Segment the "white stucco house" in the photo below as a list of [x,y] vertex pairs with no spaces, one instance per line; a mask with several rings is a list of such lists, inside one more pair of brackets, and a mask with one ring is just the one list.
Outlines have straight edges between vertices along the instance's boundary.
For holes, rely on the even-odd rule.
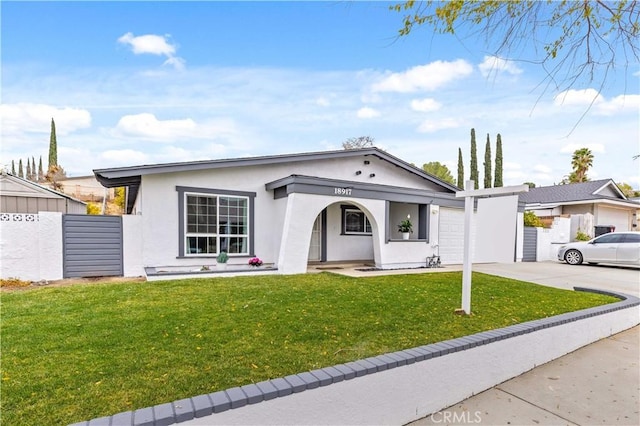
[[[259,256],[265,263],[274,265],[280,273],[304,273],[310,262],[365,261],[383,269],[424,266],[427,257],[439,253],[444,264],[461,263],[463,250],[464,200],[455,197],[457,188],[377,148],[360,149],[136,166],[93,170],[96,177],[105,188],[127,186],[127,214],[141,215],[142,261],[147,269],[185,268],[216,264],[216,255],[223,250],[229,253],[229,265],[246,265],[250,257]],[[412,219],[414,232],[404,241],[396,226],[408,216]],[[508,233],[511,262],[516,259],[514,233]],[[515,210],[512,227],[515,233]]]

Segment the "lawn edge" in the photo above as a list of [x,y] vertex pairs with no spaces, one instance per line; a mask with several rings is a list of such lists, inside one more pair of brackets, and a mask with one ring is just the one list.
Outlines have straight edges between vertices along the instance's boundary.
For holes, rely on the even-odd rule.
[[[574,287],[575,291],[590,292],[616,297],[621,301],[522,323],[421,346],[402,350],[310,371],[264,381],[162,404],[72,424],[72,426],[116,425],[127,424],[139,426],[148,425],[170,425],[225,412],[234,411],[238,408],[292,395],[361,377],[369,376],[396,368],[438,358],[545,330],[639,306],[640,298],[622,293],[592,288]],[[614,334],[627,328],[618,329],[611,326],[608,335]],[[577,347],[583,346],[606,336],[595,337]],[[220,422],[225,423],[230,421],[228,415]],[[632,326],[638,324],[637,315]],[[240,422],[247,421],[240,416]],[[545,361],[556,359],[559,355]]]

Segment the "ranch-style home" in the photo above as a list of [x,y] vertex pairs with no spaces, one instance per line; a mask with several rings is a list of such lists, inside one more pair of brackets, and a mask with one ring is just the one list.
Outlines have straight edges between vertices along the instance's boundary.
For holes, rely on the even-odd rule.
[[[383,269],[423,267],[428,257],[438,253],[443,264],[461,263],[463,252],[464,199],[455,197],[457,188],[377,148],[360,149],[136,166],[94,170],[95,177],[107,188],[127,187],[127,214],[141,215],[142,262],[148,272],[216,265],[216,256],[223,251],[229,253],[229,265],[245,265],[255,255],[282,273],[304,273],[310,263],[364,261]],[[490,243],[505,246],[507,261],[516,261],[518,204],[516,195],[515,208],[504,208],[502,216],[494,211],[490,216],[502,227]],[[406,240],[398,230],[398,224],[409,217],[414,229]]]

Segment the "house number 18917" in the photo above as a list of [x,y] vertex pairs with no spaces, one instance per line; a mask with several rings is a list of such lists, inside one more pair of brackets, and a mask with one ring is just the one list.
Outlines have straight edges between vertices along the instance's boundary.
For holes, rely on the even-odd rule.
[[352,189],[350,188],[341,188],[335,187],[334,190],[334,194],[337,195],[343,195],[350,196],[352,193]]

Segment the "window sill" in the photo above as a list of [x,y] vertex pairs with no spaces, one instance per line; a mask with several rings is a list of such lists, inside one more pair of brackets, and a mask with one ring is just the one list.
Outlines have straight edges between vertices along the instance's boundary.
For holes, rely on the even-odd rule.
[[392,242],[404,242],[402,243],[411,242],[416,242],[427,243],[430,241],[427,239],[410,239],[406,240],[401,238],[399,239],[389,239],[388,238],[387,243]]

